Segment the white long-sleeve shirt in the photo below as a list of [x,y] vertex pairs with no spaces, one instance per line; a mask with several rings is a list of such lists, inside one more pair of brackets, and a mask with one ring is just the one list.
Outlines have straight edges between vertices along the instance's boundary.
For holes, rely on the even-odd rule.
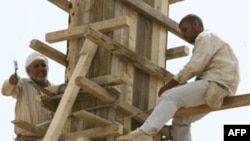
[[[52,112],[42,107],[39,101],[35,100],[35,97],[42,94],[42,93],[37,90],[34,86],[34,82],[32,80],[23,78],[21,79],[20,79],[17,85],[13,85],[9,83],[9,79],[5,81],[2,87],[2,94],[6,96],[11,96],[15,98],[16,99],[15,112],[15,120],[21,120],[29,123],[33,125],[37,125],[38,124],[46,121],[52,119]],[[33,134],[15,126],[15,131],[16,135],[30,136],[34,136]]]
[[199,34],[195,40],[194,48],[193,53],[190,60],[178,74],[173,78],[180,83],[184,83],[195,76],[197,80],[198,79],[202,79],[219,83],[230,91],[230,95],[234,95],[237,89],[240,80],[239,73],[238,61],[235,55],[230,46],[219,37],[215,34],[208,31],[204,31]]

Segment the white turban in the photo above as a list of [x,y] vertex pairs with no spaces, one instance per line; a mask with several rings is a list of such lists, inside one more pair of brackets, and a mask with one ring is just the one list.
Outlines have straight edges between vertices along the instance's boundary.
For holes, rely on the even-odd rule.
[[45,61],[46,65],[48,65],[48,59],[44,56],[38,53],[34,52],[27,57],[25,66],[26,68],[33,62],[37,60],[41,60]]

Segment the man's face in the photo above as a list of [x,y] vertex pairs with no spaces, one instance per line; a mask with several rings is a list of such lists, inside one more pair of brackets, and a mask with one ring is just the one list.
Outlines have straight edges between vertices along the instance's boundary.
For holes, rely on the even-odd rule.
[[33,62],[26,68],[27,74],[28,72],[29,77],[37,83],[40,84],[38,83],[43,83],[47,82],[47,77],[48,67],[45,62],[46,61],[41,60],[37,60]]
[[181,23],[180,28],[182,35],[186,41],[192,44],[195,42],[195,38],[197,37],[198,33],[196,31],[196,27],[195,23],[192,23],[184,21],[184,22]]

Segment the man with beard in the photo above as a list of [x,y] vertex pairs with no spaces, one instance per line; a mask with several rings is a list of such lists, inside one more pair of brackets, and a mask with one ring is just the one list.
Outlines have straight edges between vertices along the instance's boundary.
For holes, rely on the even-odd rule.
[[[38,53],[34,52],[28,56],[26,62],[25,67],[27,74],[29,78],[21,78],[15,74],[11,75],[8,80],[5,81],[2,87],[2,94],[6,96],[11,96],[16,99],[15,112],[15,120],[19,120],[35,125],[39,124],[52,119],[52,112],[48,110],[43,108],[39,102],[35,100],[36,95],[37,96],[43,95],[43,93],[37,90],[34,86],[36,85],[43,88],[51,86],[51,83],[47,80],[48,66],[48,59],[44,56]],[[26,131],[16,126],[15,127],[16,141],[35,141],[40,138],[32,133]]]

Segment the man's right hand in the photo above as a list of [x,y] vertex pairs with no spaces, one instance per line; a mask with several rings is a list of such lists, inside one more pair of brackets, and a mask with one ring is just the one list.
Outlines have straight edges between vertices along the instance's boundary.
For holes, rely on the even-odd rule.
[[170,81],[163,85],[160,89],[158,93],[158,96],[161,96],[163,92],[176,86],[180,84],[175,80],[174,79],[170,79]]
[[12,74],[9,79],[9,83],[11,83],[13,85],[17,85],[19,78],[19,76],[17,76],[14,74]]

